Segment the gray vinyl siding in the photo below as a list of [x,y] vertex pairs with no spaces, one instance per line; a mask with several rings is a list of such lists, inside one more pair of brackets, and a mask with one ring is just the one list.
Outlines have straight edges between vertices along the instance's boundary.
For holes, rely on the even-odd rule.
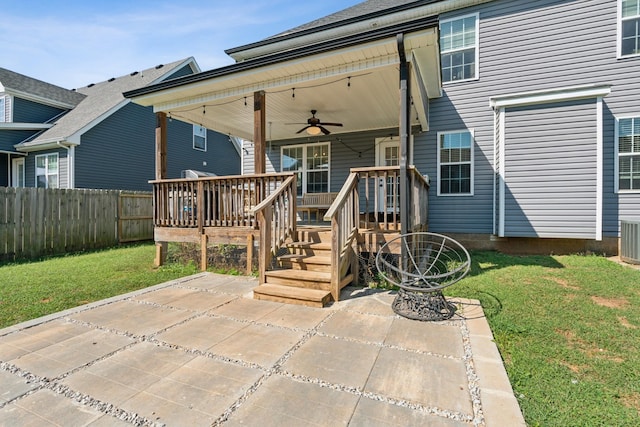
[[164,80],[168,80],[193,74],[193,71],[190,65],[186,65],[165,78]]
[[610,0],[542,0],[531,2],[516,0],[499,0],[440,16],[443,19],[478,12],[480,17],[479,78],[471,81],[450,83],[443,86],[443,98],[430,100],[430,130],[416,137],[415,162],[420,171],[436,178],[437,132],[473,128],[475,136],[474,196],[438,197],[435,190],[430,193],[430,230],[440,232],[475,233],[491,233],[493,229],[494,143],[494,114],[488,102],[493,96],[590,84],[611,84],[611,94],[604,99],[603,128],[604,187],[603,236],[618,236],[619,220],[631,217],[637,218],[640,211],[640,194],[614,194],[614,116],[640,112],[640,57],[616,59],[617,19],[617,3]]
[[41,151],[28,153],[30,154],[25,157],[25,187],[36,187],[36,175],[35,162],[36,156],[54,153],[58,153],[59,180],[58,184],[60,188],[68,188],[68,156],[67,149],[59,149],[45,150]]
[[15,145],[29,138],[39,131],[25,130],[12,130],[6,129],[4,130],[0,130],[0,150],[7,151],[15,151],[14,145]]
[[505,123],[505,236],[514,237],[596,238],[597,192],[597,136],[595,99],[576,102],[539,105],[507,109]]
[[0,187],[5,187],[9,186],[10,180],[9,166],[10,162],[10,156],[4,153],[0,153]]
[[[151,107],[144,107],[131,103],[116,112],[88,131],[82,137],[81,144],[76,148],[75,175],[77,188],[93,188],[150,191],[152,186],[147,181],[155,179],[155,131],[156,119]],[[167,123],[167,178],[181,178],[181,170],[192,169],[215,173],[219,175],[238,174],[240,170],[239,156],[226,136],[209,132],[207,152],[193,150],[192,145],[193,126],[174,119]]]
[[64,109],[54,107],[34,102],[16,97],[13,97],[13,122],[18,123],[44,123],[64,112]]

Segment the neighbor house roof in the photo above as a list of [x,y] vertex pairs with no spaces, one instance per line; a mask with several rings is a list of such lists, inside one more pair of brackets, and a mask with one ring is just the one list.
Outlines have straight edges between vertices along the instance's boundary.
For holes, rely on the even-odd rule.
[[30,151],[43,148],[49,145],[61,142],[75,145],[79,144],[81,135],[129,102],[121,93],[128,91],[138,89],[163,80],[184,66],[189,65],[193,67],[194,72],[200,71],[193,57],[161,65],[138,72],[133,72],[127,75],[90,85],[77,89],[78,94],[84,99],[72,110],[55,122],[54,126],[31,139],[14,146],[21,151]]
[[4,68],[0,68],[0,91],[45,104],[66,109],[71,109],[80,103],[86,97],[83,94],[48,83]]

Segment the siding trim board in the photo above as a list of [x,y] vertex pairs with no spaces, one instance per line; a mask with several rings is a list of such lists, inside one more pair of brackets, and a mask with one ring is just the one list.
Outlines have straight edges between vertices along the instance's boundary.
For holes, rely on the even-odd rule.
[[572,101],[601,97],[605,97],[611,93],[611,85],[583,85],[581,86],[564,87],[555,89],[526,92],[495,96],[490,98],[490,107],[495,108],[534,105],[548,103]]

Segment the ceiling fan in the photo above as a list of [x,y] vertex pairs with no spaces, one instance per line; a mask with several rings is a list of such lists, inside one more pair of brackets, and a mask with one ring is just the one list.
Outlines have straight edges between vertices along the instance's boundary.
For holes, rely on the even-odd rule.
[[317,110],[311,110],[312,117],[307,119],[307,125],[298,131],[297,134],[301,133],[306,130],[307,133],[311,135],[317,135],[321,133],[327,135],[331,133],[323,126],[337,126],[341,127],[344,125],[341,123],[323,123],[320,119],[315,117]]

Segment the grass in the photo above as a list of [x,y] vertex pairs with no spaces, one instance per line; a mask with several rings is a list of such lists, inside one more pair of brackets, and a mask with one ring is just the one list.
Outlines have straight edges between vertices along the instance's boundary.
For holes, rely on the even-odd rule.
[[446,291],[448,295],[479,299],[482,303],[515,393],[528,426],[640,426],[640,292],[640,272],[598,256],[510,256],[492,252],[473,252],[473,269],[469,276]]
[[[640,283],[640,272],[596,256],[512,256],[491,252],[472,252],[473,267],[469,277],[446,290],[447,295],[478,299],[482,303],[515,393],[528,426],[640,426]],[[197,272],[196,265],[175,263],[157,269],[153,268],[154,245],[145,244],[33,262],[0,265],[0,328],[62,310],[160,283]]]
[[196,273],[198,269],[192,264],[169,264],[160,268],[153,268],[153,261],[155,248],[153,244],[141,244],[94,252],[46,259],[25,263],[5,264],[0,266],[0,328],[52,313],[143,288],[177,278]]

